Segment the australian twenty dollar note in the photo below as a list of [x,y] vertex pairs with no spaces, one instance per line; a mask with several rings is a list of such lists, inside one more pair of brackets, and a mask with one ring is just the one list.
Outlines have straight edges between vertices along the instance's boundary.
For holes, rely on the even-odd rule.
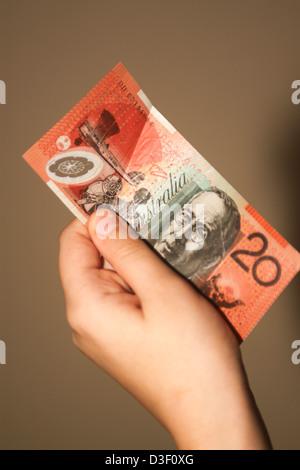
[[251,206],[184,138],[155,108],[122,64],[120,63],[99,83],[63,118],[30,149],[24,155],[25,159],[81,222],[86,223],[90,214],[102,205],[111,207],[132,225],[142,238],[146,239],[161,256],[178,271],[195,284],[224,314],[242,339],[247,336],[270,306],[299,270],[300,254],[262,218]]

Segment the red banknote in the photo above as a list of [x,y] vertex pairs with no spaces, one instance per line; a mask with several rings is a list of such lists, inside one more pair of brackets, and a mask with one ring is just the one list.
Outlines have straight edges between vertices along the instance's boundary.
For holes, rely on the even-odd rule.
[[[122,64],[118,65],[102,80],[64,117],[30,149],[24,154],[25,159],[55,193],[84,224],[98,206],[109,206],[126,219],[145,240],[153,246],[167,262],[197,286],[202,293],[209,297],[228,319],[242,339],[246,337],[271,305],[299,270],[300,254],[253,209],[247,202],[183,137],[156,109]],[[181,237],[177,232],[181,226]]]

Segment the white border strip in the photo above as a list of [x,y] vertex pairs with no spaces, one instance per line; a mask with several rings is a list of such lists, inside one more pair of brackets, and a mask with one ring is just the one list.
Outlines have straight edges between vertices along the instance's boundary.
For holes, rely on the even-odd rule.
[[152,105],[151,112],[152,114],[165,128],[172,134],[176,132],[176,130],[158,110],[153,106]]
[[176,132],[176,130],[158,110],[153,106],[148,98],[141,88],[137,94],[154,117],[172,134]]
[[73,204],[58,187],[52,180],[50,180],[46,183],[49,187],[56,195],[77,218],[85,225],[88,219],[73,205]]
[[137,94],[142,101],[143,101],[145,105],[148,109],[150,111],[151,111],[152,105],[150,101],[146,95],[141,88]]

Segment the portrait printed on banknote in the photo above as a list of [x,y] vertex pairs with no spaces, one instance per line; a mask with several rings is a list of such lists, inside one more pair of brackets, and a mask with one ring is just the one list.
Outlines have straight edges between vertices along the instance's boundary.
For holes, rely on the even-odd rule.
[[[223,190],[215,189],[201,190],[199,187],[199,192],[194,195],[189,199],[184,199],[182,209],[175,215],[168,228],[161,235],[159,239],[152,242],[153,247],[160,253],[163,258],[188,279],[193,279],[196,275],[200,278],[205,279],[217,266],[222,261],[234,244],[240,231],[240,214],[237,206],[233,200]],[[195,230],[196,225],[197,209],[199,206],[203,206],[203,224],[199,224],[199,231]],[[176,238],[177,232],[184,223],[184,230],[181,230]],[[185,217],[187,209],[190,209],[190,213]]]

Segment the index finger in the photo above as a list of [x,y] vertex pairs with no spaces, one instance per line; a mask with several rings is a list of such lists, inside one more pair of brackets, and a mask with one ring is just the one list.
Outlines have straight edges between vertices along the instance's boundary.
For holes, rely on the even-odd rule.
[[97,270],[102,267],[102,260],[99,252],[91,240],[87,227],[78,220],[74,219],[63,231],[60,236],[59,268],[62,284],[65,291],[69,291],[70,294],[76,294],[83,278],[89,271]]

